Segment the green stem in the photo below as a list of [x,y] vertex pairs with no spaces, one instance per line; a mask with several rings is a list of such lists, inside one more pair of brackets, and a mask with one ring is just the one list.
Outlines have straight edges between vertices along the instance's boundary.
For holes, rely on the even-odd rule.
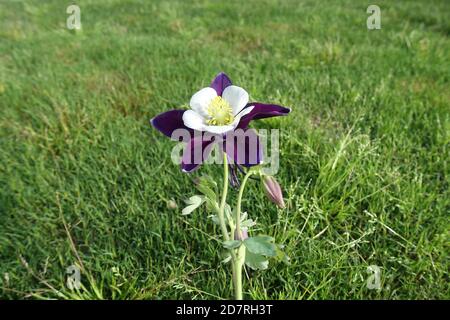
[[239,191],[235,213],[236,227],[236,232],[239,236],[241,232],[240,224],[241,216],[241,203],[244,190],[246,183],[249,178],[252,174],[252,171],[249,170],[245,176],[243,180]]
[[233,276],[235,285],[235,299],[238,300],[242,300],[243,298],[242,285],[242,273],[243,267],[245,260],[245,246],[241,245],[238,250],[237,257],[234,262],[234,266],[233,268],[234,272]]
[[[236,259],[232,260],[234,265],[233,268],[234,272],[233,275],[235,287],[235,300],[243,300],[242,285],[242,272],[243,266],[245,262],[245,246],[241,245],[237,251]],[[247,181],[253,172],[249,171],[245,176],[242,182],[239,192],[237,201],[237,205],[235,211],[235,217],[236,227],[235,231],[237,235],[241,235],[241,230],[240,226],[241,218],[241,206],[242,198],[245,186]]]
[[224,152],[224,179],[223,184],[222,197],[220,206],[218,214],[219,221],[223,236],[225,241],[228,241],[230,238],[226,225],[224,215],[225,206],[226,202],[228,187],[228,168],[226,155]]
[[[230,240],[230,236],[225,222],[225,215],[224,217],[226,201],[228,189],[228,166],[226,154],[224,152],[224,159],[223,157],[224,165],[224,177],[222,195],[220,206],[218,209],[218,216],[221,229],[224,240],[226,241]],[[232,278],[233,286],[236,290],[237,287],[236,282],[236,265],[235,267],[236,255],[234,250],[229,250],[232,258]]]
[[[238,250],[229,250],[232,258],[232,275],[235,298],[237,300],[243,300],[242,285],[242,271],[245,260],[245,246],[241,245]],[[218,209],[218,216],[224,240],[227,241],[233,238],[233,230],[231,230],[231,238],[225,222],[225,208],[228,189],[228,164],[226,155],[224,152],[224,177],[222,195],[220,206]],[[239,191],[235,213],[235,224],[236,226],[235,231],[239,236],[241,233],[240,224],[241,216],[241,203],[245,184],[252,173],[250,170],[245,176],[243,180]]]

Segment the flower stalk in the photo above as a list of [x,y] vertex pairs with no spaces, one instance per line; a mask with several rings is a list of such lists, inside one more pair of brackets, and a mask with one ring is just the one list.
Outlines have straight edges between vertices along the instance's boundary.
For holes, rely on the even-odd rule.
[[219,221],[222,233],[225,241],[226,241],[230,240],[230,236],[229,236],[225,221],[224,213],[225,209],[227,195],[228,189],[228,172],[227,157],[225,153],[224,154],[223,161],[224,167],[224,171],[222,197],[218,214]]
[[[243,300],[242,285],[242,271],[245,260],[245,248],[242,244],[237,250],[233,249],[230,249],[231,260],[232,264],[232,274],[234,290],[234,295],[236,300]],[[226,226],[224,213],[228,189],[228,163],[226,154],[224,153],[223,161],[224,169],[223,186],[221,202],[218,214],[220,225],[225,242],[226,241],[231,240]],[[238,197],[235,217],[234,221],[235,227],[234,235],[241,235],[242,231],[240,227],[240,222],[241,218],[240,214],[241,210],[241,202],[245,184],[251,174],[248,172],[241,185]]]
[[242,283],[242,273],[243,267],[245,260],[245,246],[241,245],[237,250],[237,253],[236,258],[234,262],[234,276],[233,274],[235,285],[235,299],[238,300],[242,300],[243,298]]
[[[234,262],[235,276],[235,300],[243,300],[242,289],[242,272],[243,266],[245,262],[245,246],[241,245],[238,249],[237,256]],[[247,182],[252,173],[250,169],[246,174],[243,180],[239,190],[235,212],[235,221],[236,225],[235,232],[236,237],[238,237],[242,240],[244,240],[243,230],[241,230],[241,205],[243,193]],[[247,233],[245,230],[245,234]]]

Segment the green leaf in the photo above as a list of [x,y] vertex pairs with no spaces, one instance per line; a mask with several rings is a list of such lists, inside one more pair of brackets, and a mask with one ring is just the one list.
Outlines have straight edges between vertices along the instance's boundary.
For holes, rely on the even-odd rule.
[[260,174],[263,169],[264,169],[263,166],[259,165],[254,165],[256,166],[252,166],[249,170],[249,171],[256,175]]
[[212,200],[208,198],[205,199],[207,211],[210,212],[215,212],[217,207],[218,207],[218,206],[217,202]]
[[263,256],[261,255],[250,252],[247,247],[245,259],[245,264],[249,267],[254,270],[264,270],[268,268],[269,261]]
[[223,251],[221,255],[222,259],[221,263],[225,264],[229,262],[231,259],[232,258],[230,253],[227,249],[227,251]]
[[227,203],[226,202],[224,210],[225,212],[225,218],[227,222],[229,221],[233,221],[232,210],[229,204]]
[[213,223],[217,225],[220,225],[220,223],[219,219],[217,215],[209,215],[211,216],[207,216],[212,219]]
[[203,185],[201,185],[197,186],[197,188],[200,192],[210,199],[216,201],[217,197],[214,191],[208,187]]
[[258,235],[260,236],[255,236],[255,238],[259,238],[263,241],[267,242],[272,243],[274,242],[274,238],[266,235]]
[[256,222],[249,218],[247,218],[248,216],[247,212],[243,212],[242,214],[241,212],[241,226],[242,228],[246,228],[247,230],[256,225]]
[[182,215],[187,215],[189,214],[201,205],[204,201],[205,200],[204,197],[198,195],[194,195],[184,202],[189,205],[187,205],[182,211]]
[[255,224],[256,226],[256,222],[251,219],[246,219],[248,220],[244,220],[241,222],[241,226],[242,228],[246,228],[248,229],[254,226]]
[[199,191],[211,200],[213,201],[217,201],[217,183],[210,177],[206,175],[200,177],[196,187]]
[[282,245],[277,245],[276,248],[277,246],[276,252],[277,250],[277,256],[275,257],[276,259],[277,260],[284,263],[288,265],[290,265],[290,259],[285,252],[282,251],[283,247]]
[[212,189],[215,191],[217,191],[217,183],[211,176],[207,175],[202,175],[202,178],[205,183]]
[[274,239],[268,236],[254,236],[256,237],[251,237],[244,240],[244,243],[249,252],[253,252],[251,253],[267,256],[273,257],[277,255],[277,249],[276,245],[272,243]]
[[223,246],[228,249],[233,249],[237,248],[241,245],[241,241],[237,240],[228,240],[223,242]]

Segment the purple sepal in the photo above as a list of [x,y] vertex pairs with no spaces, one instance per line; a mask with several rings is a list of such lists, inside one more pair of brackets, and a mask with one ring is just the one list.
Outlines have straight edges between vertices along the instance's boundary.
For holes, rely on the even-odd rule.
[[227,87],[231,85],[232,83],[230,79],[225,73],[222,72],[218,74],[212,82],[210,86],[211,87],[216,90],[217,94],[217,95],[222,96],[223,90]]
[[247,128],[250,121],[260,119],[279,116],[283,116],[288,114],[292,109],[284,107],[278,105],[270,104],[266,104],[255,102],[247,104],[246,108],[253,106],[253,109],[247,114],[242,117],[239,123],[238,128]]
[[156,116],[150,120],[151,125],[168,137],[172,137],[173,132],[178,129],[186,129],[193,137],[194,130],[189,128],[185,126],[182,118],[185,110],[169,110],[171,111],[164,112]]

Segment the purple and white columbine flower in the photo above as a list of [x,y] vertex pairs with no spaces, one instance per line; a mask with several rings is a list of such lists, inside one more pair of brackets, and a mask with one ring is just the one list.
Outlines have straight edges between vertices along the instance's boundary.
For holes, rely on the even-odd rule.
[[[212,82],[210,86],[202,89],[194,94],[190,101],[191,110],[172,110],[159,114],[150,121],[152,125],[168,137],[173,137],[173,133],[180,128],[188,131],[190,135],[190,139],[183,153],[181,167],[184,172],[190,172],[197,168],[208,156],[213,144],[218,143],[227,155],[231,163],[237,165],[252,166],[260,163],[262,159],[262,154],[257,135],[253,130],[247,129],[251,120],[287,115],[291,109],[279,105],[250,102],[248,93],[242,88],[234,85],[226,74],[220,72]],[[256,141],[252,146],[249,141]],[[247,137],[239,139],[243,134]]]

